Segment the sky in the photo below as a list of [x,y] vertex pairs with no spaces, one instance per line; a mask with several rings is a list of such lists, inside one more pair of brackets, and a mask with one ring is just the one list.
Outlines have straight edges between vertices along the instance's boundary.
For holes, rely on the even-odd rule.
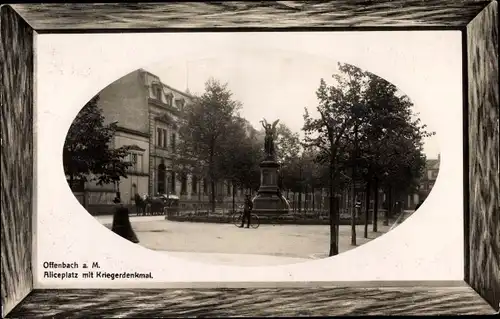
[[[228,84],[234,98],[242,103],[241,115],[248,120],[257,129],[261,128],[259,121],[264,118],[269,122],[279,119],[283,123],[296,132],[301,132],[304,110],[306,106],[312,115],[317,114],[315,110],[317,103],[316,91],[322,78],[331,83],[333,74],[338,72],[337,61],[313,58],[307,55],[286,51],[271,51],[264,54],[256,54],[252,52],[236,50],[225,56],[201,59],[176,59],[175,63],[167,61],[143,67],[148,71],[160,77],[162,82],[181,91],[188,89],[192,93],[201,94],[204,90],[204,83],[211,77]],[[424,151],[428,158],[436,158],[439,151],[435,135],[425,140]],[[419,108],[415,104],[413,112],[419,112]]]

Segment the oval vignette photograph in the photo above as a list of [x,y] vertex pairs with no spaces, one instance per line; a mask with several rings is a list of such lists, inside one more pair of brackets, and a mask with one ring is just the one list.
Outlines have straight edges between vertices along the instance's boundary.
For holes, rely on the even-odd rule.
[[253,51],[235,50],[222,57],[181,58],[143,67],[124,76],[105,87],[84,106],[74,120],[67,134],[63,152],[63,165],[69,187],[82,206],[104,226],[123,239],[155,251],[194,261],[237,266],[261,266],[298,263],[335,256],[365,244],[389,232],[418,211],[431,191],[438,175],[440,159],[435,133],[419,118],[419,106],[390,82],[357,66],[320,57],[286,51]]

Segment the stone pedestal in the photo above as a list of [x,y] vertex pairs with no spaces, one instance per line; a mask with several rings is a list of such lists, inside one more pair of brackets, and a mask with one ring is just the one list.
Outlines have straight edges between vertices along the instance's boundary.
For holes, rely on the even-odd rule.
[[260,187],[256,196],[253,201],[253,213],[260,215],[274,215],[285,214],[289,212],[290,207],[285,198],[279,196],[278,177],[278,171],[279,165],[274,159],[268,159],[260,163],[261,175]]

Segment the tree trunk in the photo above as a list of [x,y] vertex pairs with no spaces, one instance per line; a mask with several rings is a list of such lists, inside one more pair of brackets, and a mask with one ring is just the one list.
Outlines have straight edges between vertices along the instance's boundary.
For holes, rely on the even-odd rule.
[[234,214],[235,210],[235,187],[233,183],[232,192],[232,211]]
[[357,203],[356,194],[356,188],[357,166],[357,153],[358,141],[357,143],[358,135],[358,125],[357,120],[354,129],[354,148],[352,154],[352,190],[351,221],[351,245],[355,246],[356,244],[356,201]]
[[302,210],[302,194],[304,190],[303,179],[303,172],[302,163],[299,170],[300,185],[298,186],[300,187],[299,191],[298,208],[298,213],[300,214]]
[[310,194],[308,186],[306,184],[305,189],[305,194],[304,199],[305,197],[304,206],[304,210],[307,215],[308,210],[309,212],[310,210],[310,203],[309,196]]
[[216,196],[215,181],[213,180],[211,180],[211,199],[210,197],[211,203],[211,209],[212,213],[215,213],[216,209]]
[[312,188],[312,210],[314,214],[315,211],[315,190],[313,186]]
[[330,162],[330,175],[329,196],[330,226],[330,247],[329,256],[334,256],[339,253],[338,248],[338,230],[337,226],[338,222],[338,211],[335,199],[334,176],[334,163]]
[[298,194],[298,212],[300,215],[302,208],[302,191],[299,191]]
[[388,226],[389,224],[389,220],[390,216],[392,213],[392,193],[391,186],[388,186],[386,192],[386,205],[387,203],[384,219],[384,226]]
[[351,210],[352,208],[351,215],[351,244],[352,246],[356,246],[356,203],[355,184],[353,181],[352,188],[352,201]]
[[371,183],[370,179],[368,179],[366,185],[365,193],[366,191],[365,198],[365,203],[364,230],[364,238],[368,238],[368,233],[369,215],[370,197],[371,187]]
[[309,194],[307,186],[306,186],[304,190],[304,212],[306,215],[309,209]]
[[211,193],[210,197],[211,205],[211,209],[212,213],[215,213],[216,205],[216,200],[215,202],[216,196],[214,172],[214,156],[215,140],[213,137],[210,142],[209,163],[209,173],[208,175],[210,179],[211,187]]
[[197,186],[198,200],[198,205],[197,205],[199,210],[200,210],[201,202],[202,202],[201,199],[201,179],[197,181],[198,187]]
[[292,193],[292,201],[293,199],[292,208],[293,212],[296,213],[296,195],[295,191],[293,192]]
[[389,186],[389,192],[388,190],[389,198],[387,219],[389,222],[393,214],[394,210],[393,205],[393,201],[394,197],[390,188]]
[[378,215],[379,197],[379,191],[378,193],[379,186],[379,182],[377,177],[375,177],[374,182],[374,200],[373,219],[373,232],[378,232]]

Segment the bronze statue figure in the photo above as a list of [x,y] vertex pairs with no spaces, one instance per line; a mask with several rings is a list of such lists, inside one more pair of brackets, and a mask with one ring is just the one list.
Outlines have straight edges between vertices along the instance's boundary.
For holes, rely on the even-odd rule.
[[268,157],[274,158],[275,154],[275,151],[274,142],[277,136],[276,135],[276,125],[278,124],[279,120],[279,119],[270,124],[264,119],[260,122],[265,130],[265,137],[264,146],[265,152]]

